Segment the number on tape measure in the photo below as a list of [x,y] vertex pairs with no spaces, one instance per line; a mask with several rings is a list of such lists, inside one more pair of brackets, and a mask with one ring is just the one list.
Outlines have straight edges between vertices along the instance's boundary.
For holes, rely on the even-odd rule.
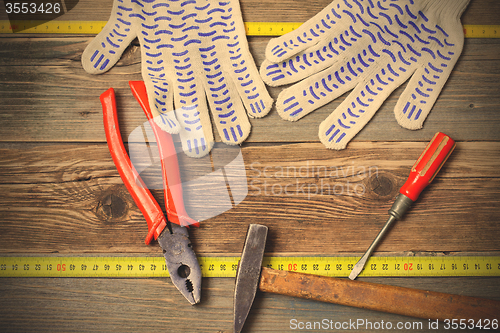
[[33,20],[31,21],[17,21],[0,21],[0,33],[13,33],[13,31],[19,31],[24,34],[35,34],[39,33],[56,34],[98,34],[104,27],[107,22],[105,21],[63,21],[55,20],[46,22],[42,21],[38,22]]
[[500,36],[500,26],[496,25],[464,25],[464,33],[465,37],[470,38],[499,38]]
[[[129,278],[168,277],[168,271],[163,257],[0,257],[0,277],[118,277]],[[500,276],[500,256],[477,256],[457,257],[371,257],[360,276],[371,276],[386,277],[395,276],[414,277],[437,276]],[[264,257],[263,266],[280,270],[285,270],[334,277],[344,277],[348,276],[359,257]],[[235,277],[239,261],[239,257],[199,257],[203,277]]]
[[[23,33],[39,33],[62,34],[98,34],[104,27],[107,21],[64,21],[54,20],[36,25],[37,21],[11,21],[0,21],[0,33],[12,33],[13,29],[19,31],[21,27],[31,27],[20,31]],[[279,36],[290,32],[301,26],[302,22],[244,22],[247,36]],[[465,38],[500,38],[500,25],[463,25]]]
[[4,257],[0,259],[0,277],[143,277],[168,276],[168,272],[163,258],[149,257],[136,258],[132,257]]
[[245,22],[246,34],[249,36],[280,36],[290,32],[298,28],[303,23],[299,22]]

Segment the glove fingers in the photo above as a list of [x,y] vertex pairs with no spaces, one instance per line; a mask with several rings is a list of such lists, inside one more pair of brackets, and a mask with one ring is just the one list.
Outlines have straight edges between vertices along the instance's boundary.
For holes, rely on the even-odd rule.
[[163,130],[171,134],[175,134],[179,132],[180,126],[178,121],[175,115],[173,101],[173,86],[171,82],[164,77],[159,78],[159,77],[152,76],[147,73],[143,77],[147,90],[149,102],[154,119],[158,126]]
[[341,16],[337,13],[343,10],[338,8],[340,5],[345,6],[341,1],[334,0],[330,5],[326,7],[320,12],[303,24],[297,29],[282,36],[270,40],[266,48],[266,59],[274,63],[280,62],[285,60],[325,39],[329,39],[327,35],[334,27],[337,28],[336,24],[340,24],[339,20]]
[[316,44],[295,54],[289,58],[278,62],[273,62],[266,59],[261,68],[261,76],[268,86],[279,86],[296,82],[321,71],[340,62],[346,63],[349,71],[356,71],[357,67],[367,65],[362,58],[370,57],[371,53],[364,49],[362,54],[357,52],[366,46],[367,41],[356,30],[353,26],[347,26],[346,29],[342,29],[344,25],[336,24],[334,29],[328,31],[328,38],[318,40]]
[[[270,96],[259,74],[254,61],[249,52],[239,53],[242,51],[230,50],[231,56],[231,63],[232,67],[231,76],[235,86],[238,91],[240,96],[249,116],[253,118],[261,118],[268,114],[274,102]],[[250,59],[243,59],[245,56],[238,56],[242,54],[248,54]]]
[[204,59],[204,81],[206,94],[213,117],[214,122],[223,142],[234,145],[242,143],[248,136],[250,132],[251,126],[241,99],[234,83],[228,73],[224,71],[218,60],[216,51],[214,51],[215,47],[211,47],[202,51],[202,56]]
[[181,53],[174,57],[174,61],[178,61],[183,66],[175,66],[176,72],[173,76],[175,110],[176,118],[179,122],[180,126],[179,132],[184,152],[189,156],[194,157],[202,157],[209,153],[214,143],[211,122],[206,101],[205,92],[203,85],[196,77],[190,65],[184,66],[188,61],[183,61],[189,58],[189,54]]
[[[234,1],[228,11],[232,12],[232,22],[227,21],[228,18],[223,14],[215,13],[221,16],[216,19],[225,22],[234,28],[223,30],[224,38],[217,39],[214,43],[215,47],[211,52],[216,52],[215,55],[226,73],[231,75],[227,78],[232,80],[237,90],[249,116],[253,118],[261,118],[268,114],[271,109],[274,102],[270,96],[263,81],[260,77],[257,67],[248,46],[244,24],[242,19],[238,1]],[[201,56],[205,59],[215,59],[207,52]],[[219,5],[224,4],[219,1]]]
[[260,70],[260,74],[265,83],[270,86],[279,86],[294,83],[333,65],[339,61],[339,53],[332,44],[334,42],[330,42],[325,45],[321,43],[300,53],[293,57],[284,61],[277,63],[273,63],[267,60],[264,61]]
[[401,95],[394,110],[397,121],[403,127],[412,130],[416,130],[422,128],[423,123],[431,110],[450,74],[458,58],[460,51],[447,51],[439,50],[434,53],[434,59],[431,59],[425,66],[420,68],[415,72],[404,91]]
[[205,89],[215,125],[223,142],[230,145],[234,145],[242,143],[249,136],[251,126],[241,99],[231,78],[220,69],[206,73],[206,78]]
[[180,125],[180,129],[179,133],[182,144],[183,150],[189,157],[202,157],[208,154],[214,145],[214,141],[210,119],[205,101],[204,91],[200,95],[202,103],[196,103],[188,106],[184,106],[176,109],[176,115]]
[[354,78],[346,73],[343,67],[334,66],[312,76],[282,91],[279,95],[276,104],[277,109],[279,114],[284,120],[295,121],[301,118],[320,107],[330,102],[355,87],[358,81]]
[[89,44],[84,51],[82,55],[82,65],[85,71],[91,74],[99,74],[107,71],[114,66],[128,46],[136,36],[136,31],[132,28],[135,19],[129,17],[129,12],[133,5],[128,1],[127,5],[124,4],[118,5],[118,1],[115,0],[111,16],[104,28]]
[[338,107],[320,124],[319,131],[319,137],[322,143],[328,148],[340,150],[345,148],[350,140],[367,124],[389,95],[412,75],[413,71],[409,70],[399,73],[388,71],[384,68],[379,68],[373,71],[371,75],[372,79],[361,82],[356,87]]

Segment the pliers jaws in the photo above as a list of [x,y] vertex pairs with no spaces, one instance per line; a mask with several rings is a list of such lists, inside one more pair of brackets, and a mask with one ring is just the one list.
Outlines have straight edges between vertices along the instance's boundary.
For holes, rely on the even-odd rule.
[[201,296],[201,291],[202,273],[195,254],[192,248],[187,229],[176,224],[172,223],[168,223],[166,227],[157,239],[157,240],[163,251],[167,266],[172,282],[187,300],[192,304],[196,304],[200,302]]

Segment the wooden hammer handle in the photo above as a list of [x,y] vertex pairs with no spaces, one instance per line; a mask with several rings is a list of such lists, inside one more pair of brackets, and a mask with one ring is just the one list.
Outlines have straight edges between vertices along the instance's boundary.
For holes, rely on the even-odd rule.
[[292,272],[275,270],[263,267],[259,287],[261,291],[291,296],[344,305],[426,319],[456,319],[491,320],[500,318],[500,301],[434,292],[408,288],[357,281]]

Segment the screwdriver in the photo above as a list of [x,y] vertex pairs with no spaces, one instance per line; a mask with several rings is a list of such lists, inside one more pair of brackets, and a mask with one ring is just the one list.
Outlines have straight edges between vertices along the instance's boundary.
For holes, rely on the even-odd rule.
[[389,212],[390,217],[365,253],[353,268],[348,278],[354,280],[362,271],[367,261],[384,235],[395,221],[400,219],[410,207],[413,202],[416,201],[422,191],[430,184],[446,161],[456,146],[455,141],[444,133],[438,132],[434,136],[413,166],[407,180],[400,190]]

